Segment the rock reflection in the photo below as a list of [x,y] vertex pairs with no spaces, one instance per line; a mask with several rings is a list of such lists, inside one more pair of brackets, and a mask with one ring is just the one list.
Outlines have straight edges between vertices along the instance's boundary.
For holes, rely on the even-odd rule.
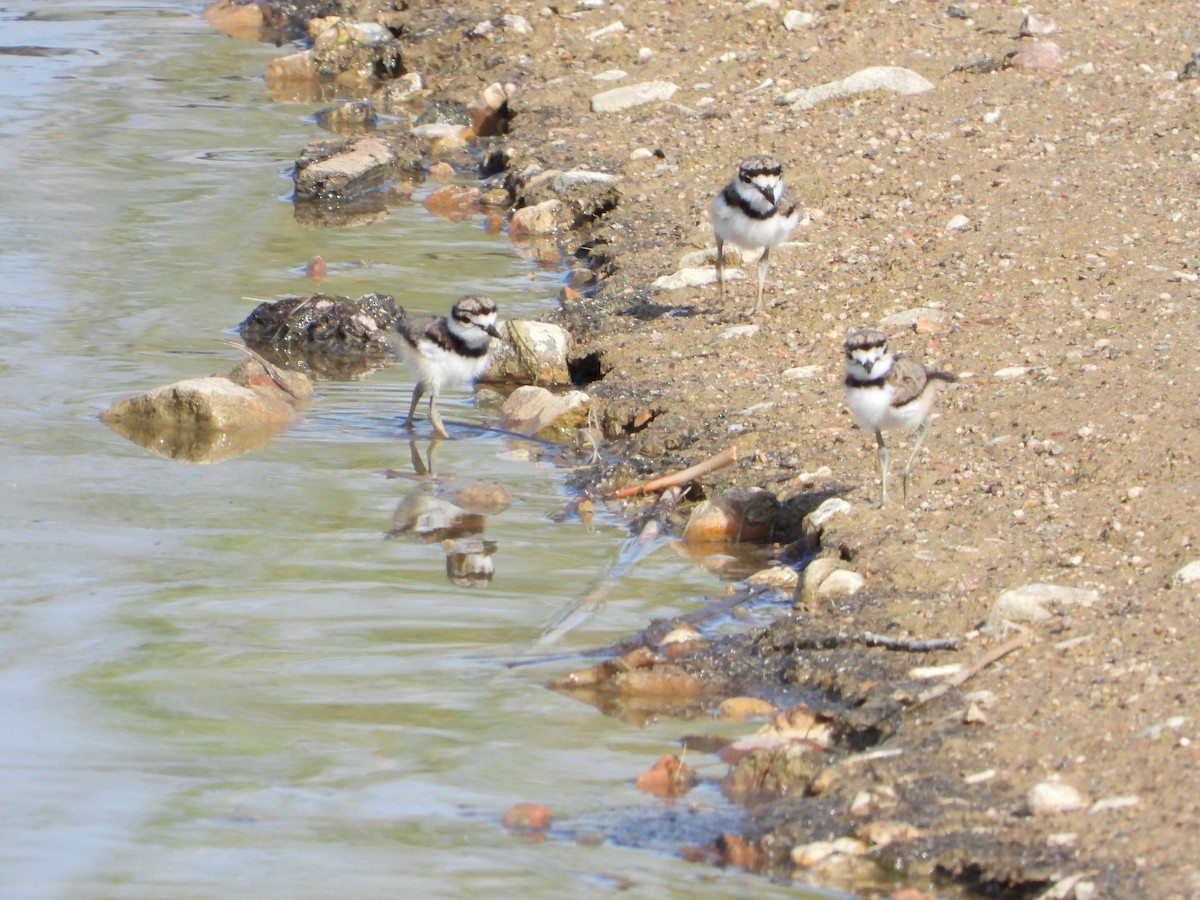
[[427,460],[423,460],[415,440],[409,442],[413,473],[389,470],[389,477],[409,477],[417,480],[417,486],[401,500],[393,514],[387,538],[405,537],[420,543],[439,543],[446,555],[447,578],[455,585],[466,587],[481,587],[491,582],[495,570],[494,557],[498,544],[483,537],[487,516],[501,513],[511,505],[511,494],[502,485],[492,482],[455,480],[434,475],[434,467],[441,438],[429,441]]

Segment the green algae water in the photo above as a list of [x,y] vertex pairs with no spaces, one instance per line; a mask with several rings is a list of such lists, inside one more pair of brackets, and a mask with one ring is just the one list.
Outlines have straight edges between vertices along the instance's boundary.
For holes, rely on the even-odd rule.
[[[192,2],[16,0],[0,7],[0,260],[0,386],[0,624],[0,896],[12,898],[372,897],[789,896],[798,889],[686,863],[663,851],[625,849],[580,825],[616,810],[635,819],[664,803],[636,792],[631,780],[695,724],[626,725],[540,687],[554,667],[510,668],[561,610],[583,594],[617,553],[623,534],[615,523],[553,525],[546,516],[565,501],[561,474],[500,437],[468,430],[439,448],[438,473],[487,478],[508,486],[515,503],[482,524],[496,574],[477,588],[451,582],[443,546],[389,533],[415,482],[383,477],[430,448],[398,427],[412,386],[404,369],[386,368],[358,382],[321,382],[301,422],[256,451],[210,466],[171,462],[124,440],[96,420],[112,402],[178,379],[228,371],[240,354],[219,344],[260,300],[313,292],[303,264],[320,254],[331,269],[321,290],[349,296],[381,290],[414,312],[443,310],[461,293],[489,293],[507,316],[535,315],[553,301],[557,276],[533,269],[479,223],[446,223],[412,203],[365,227],[317,230],[297,224],[289,199],[291,162],[318,132],[308,106],[271,104],[260,75],[278,49],[215,35]],[[600,646],[715,589],[713,579],[667,552],[651,557],[565,647]],[[564,826],[539,843],[509,835],[499,823],[505,809],[522,800],[547,803]],[[487,414],[460,393],[442,401],[446,417],[487,422]],[[716,791],[700,789],[687,803],[721,807]],[[695,762],[702,774],[720,775],[716,760]]]

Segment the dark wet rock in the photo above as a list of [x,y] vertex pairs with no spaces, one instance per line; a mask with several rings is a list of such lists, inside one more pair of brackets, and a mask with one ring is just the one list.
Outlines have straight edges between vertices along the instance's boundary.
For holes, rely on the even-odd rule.
[[319,126],[327,130],[343,135],[357,134],[374,130],[378,124],[379,119],[371,103],[366,101],[344,101],[336,105],[323,109],[314,114],[314,119]]
[[278,301],[262,303],[239,325],[239,334],[250,345],[267,344],[284,347],[290,346],[332,354],[350,354],[382,357],[393,355],[394,351],[388,337],[389,332],[404,312],[390,295],[371,293],[354,300],[344,297],[321,294],[304,297],[289,297]]
[[213,462],[238,455],[266,444],[273,433],[293,420],[298,409],[312,398],[312,387],[302,373],[279,371],[268,372],[259,362],[247,360],[226,375],[190,379],[163,386],[115,405],[101,414],[101,421],[129,440],[168,458],[192,462]]
[[379,132],[372,134],[344,138],[323,139],[310,142],[304,149],[294,168],[295,196],[297,201],[347,202],[364,193],[378,188],[401,173],[419,177],[422,171],[422,157],[414,139],[409,134],[398,132]]
[[273,362],[323,377],[342,379],[357,377],[379,367],[384,359],[395,356],[388,334],[403,311],[390,295],[371,293],[354,300],[344,297],[319,294],[306,297],[288,297],[278,301],[261,303],[240,325],[239,332],[245,342]]

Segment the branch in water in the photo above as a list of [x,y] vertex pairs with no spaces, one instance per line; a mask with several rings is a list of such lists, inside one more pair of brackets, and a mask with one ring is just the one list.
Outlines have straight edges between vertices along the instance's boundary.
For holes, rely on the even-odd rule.
[[622,499],[660,491],[690,482],[712,472],[732,464],[738,460],[738,445],[732,445],[721,453],[684,470],[664,475],[646,482],[595,496],[601,500]]

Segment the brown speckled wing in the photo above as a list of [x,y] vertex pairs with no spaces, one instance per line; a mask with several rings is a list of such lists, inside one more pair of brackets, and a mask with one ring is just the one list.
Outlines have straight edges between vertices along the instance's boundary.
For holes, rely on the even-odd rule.
[[895,389],[891,406],[896,407],[901,407],[919,397],[926,386],[928,379],[924,367],[914,359],[904,356],[896,356],[892,370],[888,377],[888,381]]

